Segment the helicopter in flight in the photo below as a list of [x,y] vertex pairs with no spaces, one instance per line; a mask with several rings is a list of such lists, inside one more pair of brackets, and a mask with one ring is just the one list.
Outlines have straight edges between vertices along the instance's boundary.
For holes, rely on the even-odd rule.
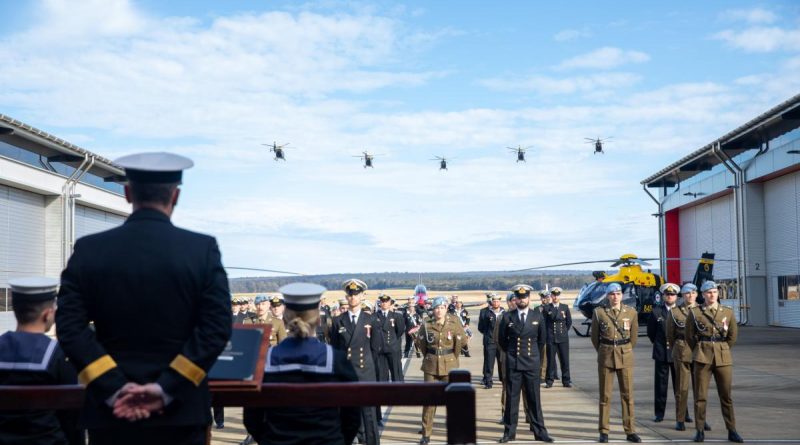
[[[610,267],[619,267],[618,271],[608,274],[604,271],[593,271],[595,281],[587,284],[582,287],[572,306],[586,318],[581,324],[584,329],[573,326],[575,333],[583,338],[589,336],[594,309],[606,304],[606,286],[611,283],[621,284],[623,292],[622,303],[636,309],[640,326],[645,326],[653,310],[653,305],[660,301],[660,286],[665,283],[664,279],[659,275],[643,268],[652,265],[646,261],[658,260],[658,258],[639,258],[633,254],[624,254],[617,259],[579,262],[538,267],[525,270],[532,270],[575,265],[611,262]],[[713,280],[713,268],[715,254],[705,252],[699,259],[693,258],[667,258],[671,260],[698,261],[698,267],[693,282],[699,288],[706,280]]]
[[274,160],[276,161],[281,160],[286,161],[285,155],[284,151],[290,143],[286,143],[279,146],[274,140],[273,144],[260,144],[269,148],[269,152],[274,152],[275,156]]
[[364,164],[364,168],[374,168],[373,164],[373,160],[376,155],[372,154],[370,154],[366,151],[365,151],[360,155],[354,155],[353,157],[361,158],[363,160]]
[[526,162],[525,155],[527,149],[532,148],[532,146],[524,147],[523,148],[520,144],[518,147],[507,147],[509,150],[516,153],[517,158],[516,162]]
[[448,170],[447,165],[447,158],[438,156],[436,156],[432,159],[429,160],[431,160],[440,162],[440,166],[439,170]]
[[594,144],[594,154],[604,154],[603,147],[603,142],[607,142],[614,137],[610,136],[602,139],[598,137],[597,139],[589,138],[583,138],[587,141],[584,143]]

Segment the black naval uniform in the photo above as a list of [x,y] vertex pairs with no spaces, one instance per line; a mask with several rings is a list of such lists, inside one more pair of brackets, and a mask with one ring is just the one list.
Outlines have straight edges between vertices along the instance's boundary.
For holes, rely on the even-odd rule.
[[401,309],[403,316],[404,323],[406,327],[405,338],[405,343],[403,351],[403,357],[410,357],[411,350],[414,348],[414,336],[408,331],[415,327],[420,326],[420,320],[415,310],[414,306],[407,306]]
[[[231,334],[232,316],[227,278],[215,238],[174,227],[166,214],[153,209],[144,208],[135,211],[122,226],[78,239],[66,269],[62,273],[56,320],[59,341],[67,356],[79,371],[78,380],[88,386],[82,418],[93,443],[205,443],[205,426],[210,423],[210,402],[206,374],[224,348]],[[111,397],[128,381],[140,383],[157,382],[171,400],[162,413],[134,423],[115,418],[108,403]],[[94,320],[94,333],[88,326]]]
[[[361,420],[361,410],[357,407],[330,408],[326,407],[298,407],[294,408],[250,408],[244,410],[244,424],[248,432],[260,444],[283,445],[350,445],[355,437]],[[268,351],[263,383],[307,383],[356,382],[358,378],[352,365],[347,359],[345,353],[321,342],[315,338],[302,339],[289,337]]]
[[[506,310],[499,308],[499,312],[495,314],[491,308],[485,308],[480,311],[479,315],[478,330],[483,336],[483,347],[484,355],[482,384],[491,388],[492,384],[495,364],[496,362],[499,369],[501,364],[496,342],[494,338],[494,334],[496,325],[501,319]],[[499,371],[498,375],[503,375]]]
[[546,333],[544,320],[540,311],[530,307],[524,322],[520,318],[519,308],[508,312],[501,319],[498,331],[498,341],[501,348],[506,351],[505,365],[506,369],[505,378],[506,402],[503,416],[504,432],[504,437],[515,437],[518,419],[520,391],[524,389],[527,400],[528,411],[527,416],[531,419],[530,428],[537,440],[549,436],[545,427],[541,406],[540,393],[540,352],[545,342]]
[[318,340],[326,344],[330,344],[330,334],[333,324],[333,320],[329,312],[325,310],[320,310],[320,322],[316,329],[316,336]]
[[569,308],[566,304],[560,303],[557,306],[551,303],[544,308],[544,313],[547,331],[547,372],[546,381],[549,387],[557,377],[556,364],[556,355],[558,355],[558,365],[561,371],[562,383],[564,386],[571,384],[569,364],[569,332],[572,326],[571,314]]
[[378,310],[375,315],[377,323],[381,330],[382,344],[381,351],[377,355],[377,365],[378,381],[389,381],[400,382],[404,381],[402,369],[401,342],[406,330],[402,314],[389,310],[385,316],[382,310]]
[[[358,377],[358,381],[376,381],[376,372],[374,356],[380,352],[382,343],[380,328],[375,316],[362,310],[359,315],[354,325],[352,321],[353,313],[348,311],[335,318],[331,332],[331,344],[334,348],[344,352],[347,358],[353,366]],[[378,445],[380,441],[377,420],[377,409],[373,407],[362,407],[361,415],[364,438],[367,445]]]
[[669,312],[665,305],[660,304],[653,307],[653,311],[647,325],[647,334],[653,345],[652,356],[654,363],[654,414],[657,419],[663,419],[667,400],[668,384],[671,375],[673,395],[677,394],[676,370],[673,362],[671,345],[667,344],[666,337],[666,323],[672,321]]
[[[77,384],[77,376],[74,368],[67,361],[56,340],[50,338],[43,334],[10,331],[0,336],[0,385],[54,385]],[[83,432],[77,427],[79,411],[28,410],[24,411],[0,411],[0,445],[76,445],[85,443]]]

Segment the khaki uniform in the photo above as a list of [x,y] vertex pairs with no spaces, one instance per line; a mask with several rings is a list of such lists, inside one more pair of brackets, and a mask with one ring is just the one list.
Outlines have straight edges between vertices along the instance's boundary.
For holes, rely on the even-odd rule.
[[628,434],[635,434],[634,420],[633,379],[634,359],[633,350],[636,344],[638,336],[638,315],[636,309],[622,304],[619,310],[612,309],[608,307],[598,307],[594,311],[591,327],[591,340],[598,353],[598,369],[600,394],[599,409],[599,432],[604,435],[609,433],[610,402],[613,388],[613,378],[616,373],[620,391],[624,432]]
[[[416,343],[423,357],[421,369],[424,374],[424,382],[447,382],[449,372],[459,366],[459,357],[461,349],[467,342],[467,336],[458,318],[451,314],[446,314],[444,323],[440,325],[432,318],[426,319],[421,329],[417,332]],[[436,406],[424,406],[422,419],[423,429],[423,436],[430,437],[431,435]]]
[[723,415],[726,427],[729,431],[735,431],[735,420],[731,392],[733,369],[731,349],[737,340],[738,328],[732,309],[720,305],[716,303],[711,306],[695,307],[690,310],[686,323],[686,340],[692,350],[692,357],[694,361],[695,397],[695,426],[702,432],[706,419],[706,412],[707,394],[711,375],[713,374],[719,396]]
[[[542,349],[541,357],[540,358],[541,362],[540,371],[540,381],[546,381],[547,373],[548,347],[546,342]],[[545,312],[545,305],[540,305],[535,308],[538,309],[544,318]]]
[[243,322],[243,324],[268,324],[272,326],[269,341],[270,346],[274,346],[287,337],[287,332],[283,320],[273,316],[272,314],[268,314],[264,317],[260,318],[254,317],[246,318]]
[[[692,373],[692,350],[686,340],[685,326],[691,308],[684,304],[673,308],[670,312],[666,325],[667,331],[667,344],[671,346],[673,363],[676,369],[676,376],[678,390],[676,396],[676,422],[685,422],[687,412],[689,383],[694,380]],[[696,399],[693,386],[693,397]]]

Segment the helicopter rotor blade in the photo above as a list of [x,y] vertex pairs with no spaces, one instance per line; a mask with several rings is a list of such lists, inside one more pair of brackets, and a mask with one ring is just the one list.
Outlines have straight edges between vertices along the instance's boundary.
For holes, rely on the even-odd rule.
[[509,272],[522,272],[534,270],[546,269],[565,266],[591,264],[608,263],[613,262],[619,259],[608,259],[606,260],[597,260],[577,262],[566,263],[549,265],[544,266],[540,266],[528,268],[508,271]]
[[306,275],[302,273],[275,270],[258,268],[244,267],[238,267],[226,266],[225,269],[241,270],[254,271],[265,272],[285,274],[291,275],[304,276]]

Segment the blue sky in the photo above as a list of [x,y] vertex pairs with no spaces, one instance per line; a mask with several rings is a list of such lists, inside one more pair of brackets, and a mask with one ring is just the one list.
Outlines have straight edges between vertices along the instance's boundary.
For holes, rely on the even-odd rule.
[[[792,1],[569,2],[422,2],[138,1],[108,0],[23,2],[0,0],[0,111],[110,158],[145,150],[167,150],[193,157],[197,166],[186,174],[183,197],[175,216],[176,224],[218,236],[226,265],[272,268],[310,273],[394,271],[452,271],[510,269],[634,253],[653,256],[658,250],[654,203],[642,191],[638,181],[798,92],[800,85],[800,5]],[[273,161],[261,142],[291,142],[287,163]],[[594,155],[583,137],[615,136],[605,155]],[[526,164],[517,164],[505,146],[532,145]],[[354,157],[364,149],[378,154],[374,169],[363,169]],[[430,158],[439,155],[453,158],[448,172],[440,172]]]

